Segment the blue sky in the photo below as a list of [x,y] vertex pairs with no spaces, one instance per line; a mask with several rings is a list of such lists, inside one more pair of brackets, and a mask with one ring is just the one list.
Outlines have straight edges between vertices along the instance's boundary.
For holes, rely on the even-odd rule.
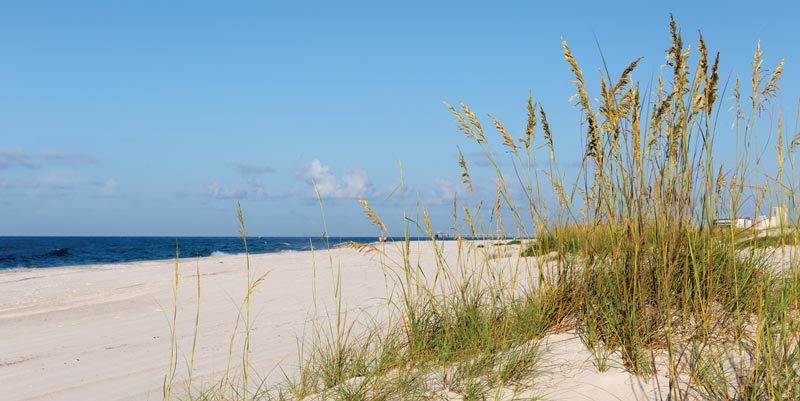
[[456,144],[471,158],[474,151],[459,133],[443,102],[465,101],[482,116],[491,113],[513,127],[524,127],[524,103],[529,92],[546,106],[563,161],[579,157],[579,113],[567,102],[575,90],[561,54],[560,37],[567,39],[590,81],[597,82],[600,59],[596,37],[614,76],[638,55],[645,58],[634,77],[647,86],[656,77],[668,45],[667,15],[673,12],[688,43],[695,45],[699,28],[712,50],[721,51],[722,79],[737,73],[747,80],[755,44],[760,38],[767,67],[786,60],[781,109],[792,117],[800,94],[799,3],[790,0],[757,5],[753,2],[464,2],[346,2],[252,1],[133,2],[71,1],[4,2],[0,11],[0,235],[235,235],[234,202],[241,199],[252,235],[319,235],[323,230],[321,214],[308,182],[320,182],[330,234],[342,235],[376,234],[363,218],[356,196],[369,198],[396,233],[400,227],[400,201],[386,197],[398,183],[401,163],[412,207],[416,198],[429,205],[439,229],[448,227],[446,199],[459,188]]

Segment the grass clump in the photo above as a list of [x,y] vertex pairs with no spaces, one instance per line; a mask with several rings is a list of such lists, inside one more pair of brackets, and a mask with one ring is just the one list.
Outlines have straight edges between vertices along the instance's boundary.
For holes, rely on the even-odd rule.
[[[534,240],[527,243],[525,248],[521,250],[521,255],[525,257],[540,256],[544,256],[556,251],[559,255],[574,254],[581,253],[586,250],[585,245],[587,245],[586,236],[592,233],[587,226],[576,225],[559,227],[553,231],[542,231]],[[598,239],[603,239],[608,237],[598,236]]]

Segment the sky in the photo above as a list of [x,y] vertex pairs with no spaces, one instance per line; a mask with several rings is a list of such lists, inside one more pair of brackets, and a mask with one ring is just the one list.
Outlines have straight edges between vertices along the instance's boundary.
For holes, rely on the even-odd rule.
[[[536,2],[404,1],[400,2],[214,1],[70,1],[3,2],[0,6],[0,235],[101,235],[236,236],[235,202],[241,201],[250,235],[272,236],[349,235],[376,235],[378,231],[365,220],[357,197],[367,198],[396,234],[402,230],[403,209],[425,204],[439,230],[447,229],[453,193],[461,193],[457,145],[478,171],[485,162],[460,132],[443,102],[469,104],[483,119],[490,113],[518,131],[524,126],[525,102],[529,93],[546,108],[558,150],[568,165],[581,156],[580,114],[569,101],[575,90],[561,52],[561,37],[568,42],[596,93],[602,54],[613,77],[638,56],[644,57],[634,76],[644,87],[654,82],[669,44],[668,17],[673,13],[688,44],[695,48],[699,29],[712,51],[720,51],[722,79],[748,78],[755,45],[760,39],[767,68],[786,60],[781,101],[772,107],[794,117],[800,93],[800,3],[793,1],[648,1]],[[310,183],[317,182],[322,209]],[[402,176],[404,200],[397,195]]]

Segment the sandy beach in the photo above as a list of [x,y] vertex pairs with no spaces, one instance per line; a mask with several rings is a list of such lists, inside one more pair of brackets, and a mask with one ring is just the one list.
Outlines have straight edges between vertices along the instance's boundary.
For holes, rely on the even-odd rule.
[[[174,261],[166,260],[113,265],[100,265],[6,271],[0,274],[0,392],[8,400],[160,400],[169,359]],[[295,252],[251,255],[253,276],[268,274],[253,296],[251,366],[267,384],[279,380],[283,372],[291,376],[297,366],[298,338],[312,329],[315,312],[312,290],[316,292],[318,323],[325,324],[325,318],[333,308],[333,272],[341,271],[343,300],[348,319],[379,321],[386,313],[387,280],[379,260],[346,247],[327,252]],[[247,280],[244,255],[181,259],[177,335],[180,358],[176,382],[185,380],[194,328],[197,267],[201,278],[201,302],[194,385],[209,386],[220,380],[228,363],[230,343]],[[609,370],[601,374],[591,363],[591,356],[574,332],[547,336],[543,341],[545,352],[544,373],[538,393],[550,399],[637,399],[653,392],[652,383],[642,383],[611,360]],[[412,255],[421,267],[435,269],[433,246],[428,241],[412,244]],[[241,367],[241,334],[235,340],[231,370],[235,376]],[[453,260],[457,253],[456,242],[444,242],[439,244],[446,260]],[[510,269],[520,258],[492,258],[493,265]],[[387,255],[400,255],[397,244],[387,244]]]
[[[101,265],[7,271],[0,273],[0,392],[5,400],[161,400],[162,387],[169,360],[171,315],[173,302],[173,260],[111,265]],[[283,373],[291,375],[297,364],[298,338],[312,329],[314,316],[328,316],[333,308],[332,272],[341,271],[343,300],[348,319],[380,320],[386,313],[387,280],[379,260],[373,255],[365,255],[347,247],[329,251],[273,253],[250,256],[253,275],[268,274],[253,296],[251,364],[266,384],[277,381]],[[209,387],[221,378],[228,364],[230,342],[246,287],[245,257],[238,255],[181,260],[177,336],[180,357],[177,382],[185,379],[193,335],[196,292],[196,267],[201,271],[201,305],[194,384]],[[549,399],[629,399],[652,393],[652,383],[642,383],[611,361],[609,370],[600,374],[590,362],[591,356],[573,332],[549,336],[543,340],[546,370],[541,391]],[[421,267],[435,269],[433,248],[430,242],[412,243],[412,256]],[[235,341],[231,370],[236,375],[241,363],[241,334]],[[439,244],[447,261],[457,255],[456,242],[444,242]],[[520,258],[500,258],[491,261],[502,269]],[[396,244],[387,244],[387,255],[401,255]]]
[[[173,260],[136,263],[9,271],[0,273],[0,389],[6,400],[156,400],[162,398],[162,386],[168,363],[172,302]],[[180,260],[181,284],[179,288],[178,339],[181,354],[188,362],[195,313],[196,281],[195,269],[199,266],[201,282],[201,308],[195,376],[197,381],[218,379],[227,365],[229,342],[236,323],[238,307],[244,297],[247,281],[244,256],[230,256]],[[311,251],[255,255],[250,258],[254,275],[269,274],[253,297],[252,362],[256,371],[266,374],[280,362],[294,362],[298,335],[302,335],[313,310],[312,291],[313,259]],[[329,254],[341,264],[347,304],[364,309],[376,304],[384,291],[382,272],[375,263],[351,250],[335,249]],[[316,292],[321,304],[331,297],[329,268],[320,268]],[[233,367],[240,363],[240,357],[234,356]],[[185,376],[185,369],[179,369],[178,375]]]

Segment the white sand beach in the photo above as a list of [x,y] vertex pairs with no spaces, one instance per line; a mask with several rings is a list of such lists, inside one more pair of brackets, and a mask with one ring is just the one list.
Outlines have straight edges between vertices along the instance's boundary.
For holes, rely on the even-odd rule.
[[[134,263],[7,271],[0,273],[0,393],[6,401],[39,400],[83,401],[160,400],[169,358],[172,303],[173,260]],[[282,371],[291,376],[297,363],[298,338],[311,329],[315,308],[312,293],[316,290],[317,313],[324,317],[333,307],[332,271],[341,270],[343,300],[349,319],[380,319],[385,316],[387,287],[383,269],[375,255],[365,255],[347,247],[329,251],[278,253],[251,256],[253,275],[268,274],[253,296],[251,363],[254,369],[268,384],[280,379]],[[247,282],[244,255],[181,259],[177,337],[179,346],[178,381],[185,378],[191,347],[195,314],[196,282],[195,268],[199,267],[201,282],[201,305],[194,385],[212,385],[223,376],[228,360],[230,342]],[[610,360],[608,371],[601,373],[592,365],[591,356],[574,333],[553,334],[543,340],[545,374],[539,394],[549,399],[645,399],[653,393],[654,382],[641,382]],[[435,269],[433,248],[430,242],[412,243],[412,256],[425,269]],[[241,361],[241,335],[235,342],[231,371],[237,375]],[[458,250],[456,241],[440,243],[446,260],[453,260]],[[499,268],[521,260],[517,257],[492,259]],[[399,255],[398,244],[386,244],[389,255]]]
[[[169,360],[170,326],[172,304],[173,260],[136,263],[8,271],[0,273],[0,392],[5,400],[157,400],[162,398],[162,385]],[[180,260],[181,283],[179,291],[178,337],[181,355],[189,358],[195,313],[196,285],[195,267],[199,264],[201,280],[201,298],[196,375],[198,381],[219,379],[227,364],[230,338],[236,324],[238,307],[244,297],[247,281],[244,256],[224,256]],[[313,258],[310,252],[258,254],[250,258],[254,275],[268,273],[267,279],[253,296],[252,361],[255,369],[265,375],[279,363],[285,362],[288,369],[295,361],[297,336],[301,335],[313,310],[312,291]],[[342,267],[347,305],[362,308],[377,304],[384,291],[382,272],[375,263],[349,249],[335,249],[330,254]],[[317,292],[320,301],[331,299],[329,268],[320,268]],[[234,355],[233,366],[240,365],[241,358]],[[236,350],[239,356],[241,347],[237,341]],[[185,377],[185,369],[179,369],[179,374]]]

